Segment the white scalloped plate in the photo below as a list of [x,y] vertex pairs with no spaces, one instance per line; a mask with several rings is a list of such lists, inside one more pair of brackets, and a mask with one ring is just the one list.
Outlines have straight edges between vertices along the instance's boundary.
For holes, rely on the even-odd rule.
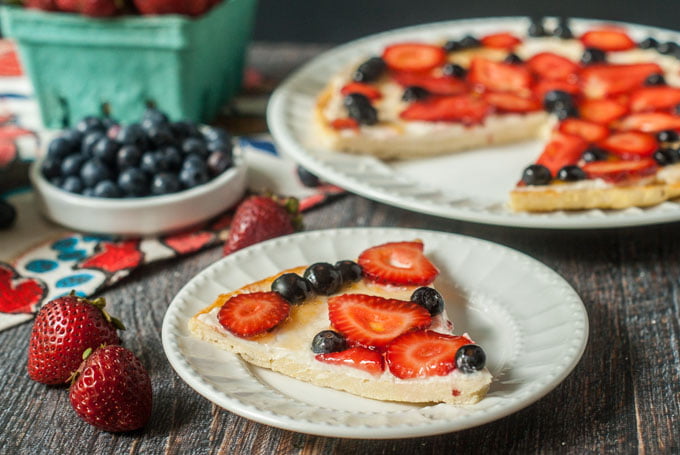
[[[418,41],[433,42],[459,38],[469,33],[479,35],[501,30],[524,34],[528,26],[528,19],[520,17],[463,20],[435,23],[400,29],[370,36],[327,51],[302,67],[281,84],[271,97],[267,112],[267,121],[274,139],[283,151],[312,172],[326,180],[351,191],[377,201],[418,212],[449,218],[497,225],[556,229],[560,228],[577,229],[603,228],[655,224],[680,220],[680,203],[666,202],[647,209],[564,211],[541,214],[516,213],[511,211],[507,204],[509,190],[513,188],[523,169],[541,153],[543,143],[538,140],[503,146],[481,148],[467,152],[432,158],[395,162],[383,162],[374,158],[333,152],[310,144],[309,137],[312,130],[315,100],[332,76],[367,56],[380,54],[385,45],[399,41]],[[651,35],[662,41],[680,42],[680,33],[646,26],[607,21],[624,26],[637,41]],[[604,21],[573,19],[570,24],[576,34]]]
[[[192,279],[173,299],[165,316],[162,329],[163,346],[171,365],[188,384],[207,399],[234,413],[261,423],[289,430],[325,436],[373,439],[415,437],[451,432],[483,424],[511,414],[538,400],[559,384],[577,364],[586,345],[588,330],[587,313],[578,295],[560,276],[536,260],[508,248],[468,237],[431,231],[394,228],[354,228],[307,232],[271,240],[232,254],[211,266]],[[187,321],[198,311],[212,303],[218,294],[227,292],[290,267],[317,262],[355,258],[365,248],[388,241],[417,239],[424,240],[426,253],[442,271],[435,283],[447,302],[447,310],[455,325],[457,333],[468,332],[485,349],[494,381],[487,397],[475,405],[459,407],[444,404],[422,405],[377,401],[307,384],[246,363],[241,358],[190,336]]]

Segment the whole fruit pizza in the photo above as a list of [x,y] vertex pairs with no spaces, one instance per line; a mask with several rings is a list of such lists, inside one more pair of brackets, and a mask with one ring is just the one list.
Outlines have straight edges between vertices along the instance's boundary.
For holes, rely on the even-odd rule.
[[333,77],[317,100],[315,115],[315,140],[336,151],[370,155],[384,159],[412,159],[538,138],[544,140],[543,152],[518,175],[516,187],[509,189],[509,206],[516,211],[544,211],[590,209],[615,209],[650,206],[680,196],[680,46],[673,42],[660,42],[651,36],[637,43],[623,27],[606,24],[595,26],[576,36],[565,19],[549,32],[541,20],[534,20],[524,35],[503,31],[439,42],[394,42],[384,47],[379,55],[367,56]]
[[239,355],[246,361],[316,385],[349,392],[360,396],[381,400],[421,403],[438,402],[453,404],[471,404],[483,399],[493,378],[485,366],[487,354],[467,333],[455,335],[453,323],[447,315],[444,297],[432,286],[440,271],[425,254],[423,242],[417,241],[388,242],[366,249],[354,260],[343,260],[334,264],[320,262],[287,270],[218,297],[213,304],[202,310],[189,321],[190,332],[195,336]]

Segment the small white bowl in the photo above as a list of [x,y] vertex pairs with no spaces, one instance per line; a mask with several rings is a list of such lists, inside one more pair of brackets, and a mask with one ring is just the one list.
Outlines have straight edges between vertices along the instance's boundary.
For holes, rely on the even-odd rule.
[[87,197],[62,190],[45,179],[40,170],[42,160],[37,160],[31,165],[30,178],[36,191],[42,211],[49,218],[59,224],[75,230],[89,233],[126,235],[133,236],[167,233],[184,229],[213,217],[236,204],[243,196],[246,186],[246,165],[238,147],[234,147],[234,166],[212,180],[197,187],[166,195],[136,198],[114,199]]

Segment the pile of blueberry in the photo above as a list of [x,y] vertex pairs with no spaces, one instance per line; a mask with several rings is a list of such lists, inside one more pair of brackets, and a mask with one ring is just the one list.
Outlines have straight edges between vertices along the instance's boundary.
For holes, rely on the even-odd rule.
[[50,142],[41,170],[46,179],[63,190],[85,196],[107,198],[130,198],[170,194],[206,183],[233,166],[232,138],[225,130],[215,127],[201,127],[189,121],[171,122],[164,113],[154,108],[148,108],[139,123],[121,125],[107,117],[90,116],[83,119],[72,129],[65,130],[61,135]]

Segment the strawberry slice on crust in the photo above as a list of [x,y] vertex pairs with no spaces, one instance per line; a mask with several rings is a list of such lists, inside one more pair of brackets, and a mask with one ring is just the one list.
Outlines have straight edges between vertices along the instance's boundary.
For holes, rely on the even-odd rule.
[[362,370],[374,375],[381,375],[385,368],[383,355],[379,351],[368,349],[360,346],[356,346],[345,350],[337,352],[318,354],[315,357],[316,360],[334,365],[342,365],[351,367]]
[[671,108],[680,103],[680,88],[668,86],[651,86],[637,89],[630,94],[630,111],[637,112],[660,110]]
[[472,59],[468,75],[468,80],[474,84],[480,85],[487,90],[501,92],[524,92],[528,90],[531,84],[531,75],[528,69],[523,65],[513,64],[493,61],[482,57],[476,57]]
[[527,60],[527,65],[530,71],[542,79],[551,80],[570,81],[575,82],[578,74],[579,67],[576,63],[563,56],[549,52],[542,52],[533,56]]
[[365,83],[357,82],[350,82],[342,87],[340,91],[343,96],[355,93],[361,94],[365,96],[370,100],[377,100],[382,98],[381,92],[375,87],[371,85]]
[[637,131],[629,131],[612,134],[608,137],[599,143],[599,146],[624,159],[637,159],[649,157],[657,150],[658,144],[656,140],[652,135]]
[[468,86],[464,81],[458,78],[450,76],[434,76],[429,74],[407,73],[401,73],[395,72],[392,76],[397,83],[404,87],[413,86],[418,86],[424,88],[432,94],[447,96],[462,94],[468,92]]
[[569,118],[564,120],[560,123],[558,128],[561,132],[572,135],[578,136],[589,142],[598,142],[606,138],[609,134],[609,129],[603,125],[585,120],[574,118]]
[[388,67],[394,71],[413,72],[425,72],[443,64],[446,60],[446,53],[442,47],[423,43],[401,43],[388,46],[384,49],[382,57]]
[[413,302],[362,294],[346,294],[328,298],[329,319],[333,328],[343,334],[351,344],[382,349],[399,335],[415,329],[421,329],[427,327],[431,324],[431,315],[424,307]]
[[655,133],[661,131],[673,129],[674,130],[680,129],[680,117],[668,113],[658,112],[642,113],[632,114],[623,118],[618,124],[617,128],[624,131],[632,130],[650,133]]
[[505,92],[498,93],[494,92],[486,92],[483,96],[484,100],[499,111],[502,112],[513,112],[520,113],[542,110],[542,103],[532,96],[530,97],[523,97],[513,93]]
[[597,161],[586,163],[582,168],[591,179],[600,178],[608,182],[617,183],[634,178],[638,178],[654,174],[658,168],[656,161],[650,158],[646,158],[641,160],[631,161]]
[[238,294],[226,301],[219,311],[217,317],[220,324],[226,329],[235,335],[242,337],[251,337],[269,331],[286,319],[290,311],[290,305],[281,295],[275,292],[256,292],[247,294]]
[[491,109],[489,104],[481,98],[467,94],[464,95],[433,97],[420,101],[413,102],[400,113],[400,117],[404,120],[431,121],[459,122],[467,125],[480,124],[489,113]]
[[359,123],[355,119],[348,117],[344,118],[340,118],[334,119],[331,123],[331,127],[336,130],[343,130],[348,129],[359,130]]
[[551,139],[546,145],[542,153],[536,162],[548,168],[553,176],[556,176],[559,170],[564,166],[576,164],[589,144],[581,137],[556,131],[551,135]]
[[372,247],[361,253],[358,259],[358,263],[362,268],[365,277],[378,282],[399,285],[416,285],[423,286],[431,284],[439,274],[439,270],[429,260],[424,254],[422,242],[391,242]]
[[636,64],[603,64],[588,66],[581,69],[580,75],[580,79],[583,91],[587,98],[603,98],[612,95],[621,94],[642,86],[646,78],[652,74],[663,74],[662,68],[657,63],[638,63]]
[[482,46],[489,48],[508,50],[510,50],[521,43],[521,39],[512,34],[508,32],[501,32],[497,33],[491,34],[481,37],[480,40]]
[[636,45],[635,41],[623,30],[615,28],[605,28],[601,29],[591,30],[583,34],[579,39],[586,48],[596,48],[605,51],[622,51],[631,49],[637,46]]
[[587,99],[580,103],[578,109],[582,119],[604,125],[608,125],[628,113],[628,108],[624,105],[614,100],[608,99]]
[[455,369],[455,357],[459,348],[473,342],[466,337],[442,334],[432,331],[414,331],[402,335],[389,344],[385,356],[389,370],[395,376],[402,379],[419,378],[434,376],[445,376]]

